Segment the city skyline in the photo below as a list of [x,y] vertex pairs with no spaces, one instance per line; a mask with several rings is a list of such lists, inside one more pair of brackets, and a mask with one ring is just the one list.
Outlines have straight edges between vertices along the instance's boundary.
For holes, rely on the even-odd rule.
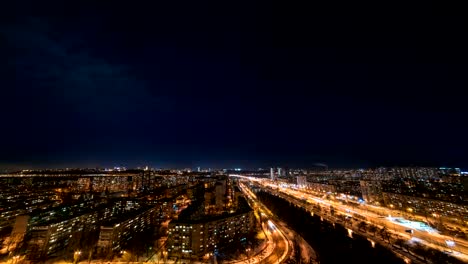
[[0,20],[0,53],[7,61],[0,67],[2,94],[0,117],[2,121],[0,170],[16,168],[138,166],[149,165],[157,167],[269,167],[273,166],[306,167],[316,163],[325,163],[332,167],[439,166],[468,168],[468,142],[466,138],[468,109],[465,105],[468,67],[463,57],[467,19],[460,14],[446,16],[444,9],[409,4],[403,9],[396,7],[377,8],[381,14],[370,14],[351,4],[344,4],[340,9],[322,2],[299,8],[272,3],[231,6],[224,4],[188,3],[182,6],[170,3],[142,3],[130,6],[126,2],[59,4],[30,1],[25,4],[15,1],[7,4],[3,10],[12,10]]
[[0,263],[13,264],[155,263],[162,264],[326,264],[345,263],[380,264],[467,263],[468,259],[468,93],[468,64],[466,58],[468,23],[464,8],[452,4],[408,2],[402,5],[391,2],[317,1],[55,1],[20,0],[3,2],[0,13]]
[[251,263],[340,263],[345,260],[354,263],[422,263],[430,262],[465,263],[468,258],[467,175],[459,169],[441,168],[394,168],[329,170],[325,167],[308,170],[279,168],[260,171],[208,171],[201,168],[196,170],[153,170],[145,167],[140,169],[119,168],[102,170],[57,170],[25,171],[0,175],[0,260],[13,264],[44,263],[86,263],[156,262],[168,264],[190,261],[200,264],[213,262],[242,264]]

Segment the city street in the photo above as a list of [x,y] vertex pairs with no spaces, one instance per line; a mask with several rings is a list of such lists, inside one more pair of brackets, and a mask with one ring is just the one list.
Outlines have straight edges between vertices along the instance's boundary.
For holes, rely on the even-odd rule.
[[259,217],[261,222],[263,231],[267,236],[269,243],[268,245],[273,248],[269,250],[265,250],[270,254],[261,254],[259,257],[258,255],[244,263],[280,263],[287,259],[291,253],[291,242],[287,239],[285,235],[285,231],[282,227],[277,225],[273,215],[267,208],[256,199],[255,195],[247,188],[242,184],[240,184],[240,188],[249,200],[258,214]]
[[[264,233],[267,241],[265,245],[251,251],[247,251],[245,255],[241,255],[239,259],[229,261],[225,261],[222,263],[231,264],[248,264],[263,263],[268,264],[281,263],[289,257],[291,253],[291,242],[286,238],[284,228],[276,225],[277,220],[272,218],[273,216],[269,210],[256,200],[255,195],[246,188],[241,185],[241,189],[248,199],[249,203],[255,211],[256,220],[261,223],[262,232]],[[153,255],[147,262],[156,263],[165,263],[169,264],[182,263],[205,263],[213,261],[217,262],[216,257],[212,257],[208,260],[202,262],[185,259],[165,259],[159,252]]]
[[[381,228],[385,227],[395,238],[402,238],[412,243],[416,242],[438,250],[443,251],[465,261],[468,261],[468,245],[467,241],[442,235],[438,231],[423,225],[418,222],[409,221],[401,217],[391,217],[391,212],[385,208],[378,207],[380,210],[389,214],[385,216],[381,213],[375,213],[376,209],[370,210],[365,205],[359,206],[352,206],[343,204],[338,200],[329,200],[318,197],[304,191],[285,187],[280,187],[268,180],[245,177],[247,179],[258,184],[264,188],[295,203],[299,202],[309,210],[314,212],[314,206],[320,205],[322,212],[316,212],[330,219],[335,222],[339,222],[335,215],[342,214],[351,217],[360,217],[368,223],[371,223]],[[349,226],[350,229],[357,230],[357,222]],[[330,210],[334,210],[333,217]]]

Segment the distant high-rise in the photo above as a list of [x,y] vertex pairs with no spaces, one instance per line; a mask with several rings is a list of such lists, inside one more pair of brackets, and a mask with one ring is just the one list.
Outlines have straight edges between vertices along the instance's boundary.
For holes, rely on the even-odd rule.
[[279,177],[283,177],[287,176],[287,169],[282,168],[278,167],[277,169],[278,171],[278,175]]
[[270,168],[270,179],[274,181],[275,179],[275,175],[274,168]]
[[297,176],[297,186],[302,188],[305,187],[306,187],[307,183],[307,181],[306,176]]

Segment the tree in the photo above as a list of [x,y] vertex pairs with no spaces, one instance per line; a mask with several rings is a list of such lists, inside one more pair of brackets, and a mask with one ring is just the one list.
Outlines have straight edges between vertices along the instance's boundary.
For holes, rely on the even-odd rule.
[[429,248],[427,252],[431,259],[434,263],[447,263],[448,257],[446,254],[438,250],[431,248]]
[[419,243],[415,243],[412,250],[416,255],[422,256],[425,261],[426,261],[426,257],[428,249],[427,247]]
[[377,231],[378,230],[376,226],[374,225],[370,225],[368,229],[368,231],[372,233],[373,235],[374,237],[375,235],[375,234]]
[[394,244],[403,250],[404,249],[406,249],[407,252],[406,245],[406,241],[400,238],[399,238],[397,239],[396,239]]
[[302,251],[300,246],[299,243],[298,239],[296,238],[294,242],[294,259],[295,263],[302,263]]
[[386,227],[383,227],[380,232],[380,234],[383,240],[387,240],[390,244],[390,235]]
[[366,232],[367,224],[366,222],[362,221],[358,223],[358,229],[361,231]]

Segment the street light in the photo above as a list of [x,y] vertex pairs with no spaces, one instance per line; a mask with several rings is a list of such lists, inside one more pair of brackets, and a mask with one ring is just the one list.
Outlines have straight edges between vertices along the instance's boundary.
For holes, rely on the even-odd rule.
[[246,249],[247,262],[250,263],[250,261],[249,254],[251,249],[249,248]]
[[445,242],[448,247],[450,248],[451,252],[453,252],[453,248],[455,247],[456,243],[455,244],[454,240],[446,240]]
[[410,220],[412,218],[412,214],[413,210],[412,208],[407,208],[407,210],[409,214],[408,218],[409,216]]
[[81,253],[81,251],[75,251],[74,254],[74,263],[78,263]]

